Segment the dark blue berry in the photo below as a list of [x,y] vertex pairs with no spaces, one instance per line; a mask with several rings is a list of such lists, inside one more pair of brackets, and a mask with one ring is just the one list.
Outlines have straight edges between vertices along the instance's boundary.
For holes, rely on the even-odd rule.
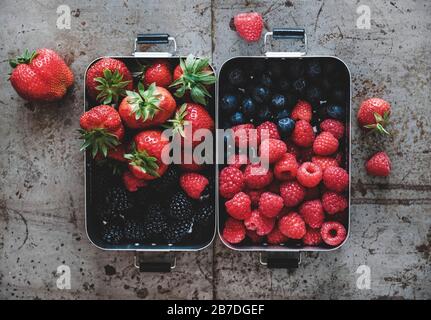
[[264,86],[269,88],[272,87],[273,83],[272,77],[270,73],[266,72],[262,74],[260,78],[260,84]]
[[307,65],[306,74],[308,77],[312,79],[316,79],[320,77],[322,73],[322,69],[320,63],[316,60],[310,60]]
[[272,120],[273,117],[271,111],[270,112],[269,108],[265,107],[265,108],[260,109],[258,113],[258,118],[260,122],[262,122]]
[[338,105],[329,105],[327,108],[326,112],[329,117],[339,120],[343,120],[345,116],[344,108]]
[[346,99],[346,94],[344,89],[339,87],[333,90],[332,96],[332,100],[335,102],[340,103],[344,103]]
[[232,125],[237,125],[242,124],[246,121],[245,120],[243,113],[239,112],[235,112],[231,117],[231,121]]
[[221,110],[226,113],[230,114],[237,110],[238,106],[238,99],[237,95],[231,94],[227,94],[223,96],[221,100]]
[[285,93],[291,89],[291,80],[290,82],[287,78],[283,77],[278,82],[278,86],[279,90],[283,93]]
[[306,100],[314,106],[319,104],[320,100],[322,100],[322,92],[320,88],[316,86],[309,86],[306,91],[305,98],[306,96]]
[[243,99],[242,104],[242,110],[244,114],[244,115],[249,116],[255,115],[257,108],[255,101],[252,98],[248,97],[247,97]]
[[272,96],[271,102],[271,106],[275,109],[280,110],[285,108],[286,106],[286,99],[284,95],[280,94],[276,94]]
[[262,103],[266,101],[268,99],[269,95],[269,90],[267,87],[261,86],[256,86],[252,91],[252,96],[254,100],[258,103]]
[[299,95],[300,95],[304,94],[307,82],[306,84],[306,82],[304,78],[299,78],[294,81],[292,86],[295,93]]
[[278,112],[275,117],[276,119],[280,119],[285,118],[290,116],[290,111],[286,109],[283,110]]
[[282,136],[285,136],[291,133],[293,130],[295,126],[295,121],[288,117],[277,120],[279,121],[277,123],[277,124],[279,131]]
[[246,78],[243,70],[239,68],[235,68],[229,72],[228,77],[229,82],[234,86],[239,87],[246,83]]

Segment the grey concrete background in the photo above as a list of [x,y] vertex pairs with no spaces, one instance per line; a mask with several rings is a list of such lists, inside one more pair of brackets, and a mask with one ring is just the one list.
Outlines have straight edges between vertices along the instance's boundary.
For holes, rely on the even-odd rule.
[[[389,1],[254,1],[141,1],[137,0],[111,1],[37,1],[2,1],[0,39],[0,161],[0,299],[126,299],[130,298],[151,299],[236,299],[252,298],[285,299],[358,299],[431,299],[430,253],[431,249],[431,125],[430,97],[431,51],[431,5],[427,0]],[[380,96],[393,104],[392,137],[379,140],[362,135],[355,123],[353,128],[352,201],[352,218],[350,239],[342,249],[334,252],[304,254],[301,268],[291,274],[283,270],[272,271],[258,265],[258,253],[240,253],[229,251],[218,242],[202,252],[177,254],[177,269],[170,274],[141,274],[133,267],[133,253],[103,252],[92,246],[86,238],[84,222],[83,158],[79,150],[76,130],[83,105],[83,77],[86,66],[97,56],[112,54],[130,54],[136,32],[167,32],[176,37],[181,52],[211,56],[216,67],[231,56],[260,54],[263,43],[247,45],[229,27],[229,21],[235,13],[252,10],[263,13],[268,29],[281,26],[303,26],[308,30],[310,53],[336,55],[348,64],[352,72],[353,112],[366,97]],[[16,95],[7,80],[8,60],[27,48],[52,47],[64,57],[76,76],[75,87],[61,103],[45,106],[26,103]],[[393,160],[393,173],[389,179],[368,178],[363,169],[363,162],[373,151],[385,148]],[[58,290],[56,286],[56,268],[63,263],[71,267],[72,290]],[[71,30],[56,29],[57,6],[66,3],[72,10]],[[370,4],[372,23],[370,31],[356,28],[357,7],[361,4]],[[371,268],[371,290],[360,290],[356,287],[357,267],[366,264]]]

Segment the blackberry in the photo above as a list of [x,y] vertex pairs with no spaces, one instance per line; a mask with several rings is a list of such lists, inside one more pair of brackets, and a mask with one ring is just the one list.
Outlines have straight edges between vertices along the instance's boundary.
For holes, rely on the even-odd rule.
[[122,187],[120,186],[115,186],[108,190],[105,196],[105,205],[110,206],[114,211],[119,213],[120,214],[121,214],[132,208],[133,208],[134,205],[132,199],[132,195]]
[[116,245],[114,244],[118,244],[123,240],[124,236],[124,227],[118,222],[113,222],[104,226],[104,227],[102,231],[102,240],[106,243]]
[[164,214],[164,210],[160,204],[151,204],[148,208],[147,214],[144,219],[144,224],[146,233],[150,236],[154,236],[161,235],[163,231],[167,228],[167,220]]
[[136,219],[132,219],[125,222],[124,233],[125,239],[126,239],[133,242],[140,242],[144,241],[148,238],[148,234],[144,224]]
[[214,216],[215,212],[215,210],[214,206],[210,203],[207,203],[196,206],[194,218],[194,222],[199,223],[204,223],[208,222],[211,216]]
[[150,187],[157,193],[164,193],[170,190],[174,187],[178,185],[179,174],[175,166],[170,166],[163,176],[159,178],[152,181],[151,180]]
[[140,207],[146,207],[148,204],[153,198],[154,197],[151,189],[149,188],[140,188],[135,192],[134,193],[135,203]]
[[185,193],[182,191],[178,191],[180,192],[175,193],[171,199],[169,206],[169,214],[172,218],[179,219],[187,219],[191,217],[193,212],[192,207],[192,203]]
[[193,222],[192,220],[186,220],[182,220],[172,221],[168,226],[164,233],[164,239],[169,243],[170,243],[174,244],[179,242],[185,238],[186,236],[192,232]]

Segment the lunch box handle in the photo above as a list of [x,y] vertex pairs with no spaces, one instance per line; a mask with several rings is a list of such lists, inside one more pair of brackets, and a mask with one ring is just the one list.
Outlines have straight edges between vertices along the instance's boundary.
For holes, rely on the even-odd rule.
[[[162,33],[152,33],[150,34],[137,34],[134,43],[134,47],[133,56],[138,57],[170,57],[176,54],[177,50],[177,46],[175,38],[168,34]],[[173,52],[142,52],[138,50],[138,45],[145,44],[153,45],[154,44],[168,44],[171,42],[173,45]]]
[[[264,37],[264,41],[265,55],[275,57],[297,57],[307,55],[308,45],[306,32],[304,28],[274,28],[271,32],[267,32]],[[286,51],[287,52],[279,51],[271,51],[267,50],[270,42],[269,39],[272,38],[275,40],[281,40],[285,39],[290,40],[298,40],[303,42],[304,46],[302,51],[296,51],[292,52]]]
[[135,260],[134,264],[137,269],[141,272],[148,272],[165,273],[169,272],[174,269],[175,269],[176,265],[176,258],[174,255],[157,253],[143,253],[135,252]]
[[265,266],[271,269],[297,269],[301,262],[301,256],[300,252],[267,252],[266,254],[260,253],[260,263]]

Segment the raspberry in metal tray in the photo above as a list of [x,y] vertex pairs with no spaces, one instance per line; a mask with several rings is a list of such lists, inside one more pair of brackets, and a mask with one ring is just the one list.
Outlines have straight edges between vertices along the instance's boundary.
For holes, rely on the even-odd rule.
[[321,236],[324,242],[329,245],[332,246],[336,246],[340,244],[346,239],[347,233],[346,229],[345,228],[341,223],[331,221],[333,222],[325,222],[322,226],[321,231],[320,229]]
[[251,214],[251,200],[249,196],[245,193],[241,192],[236,194],[233,198],[225,202],[225,204],[226,212],[232,217],[238,220],[244,220],[249,218]]

